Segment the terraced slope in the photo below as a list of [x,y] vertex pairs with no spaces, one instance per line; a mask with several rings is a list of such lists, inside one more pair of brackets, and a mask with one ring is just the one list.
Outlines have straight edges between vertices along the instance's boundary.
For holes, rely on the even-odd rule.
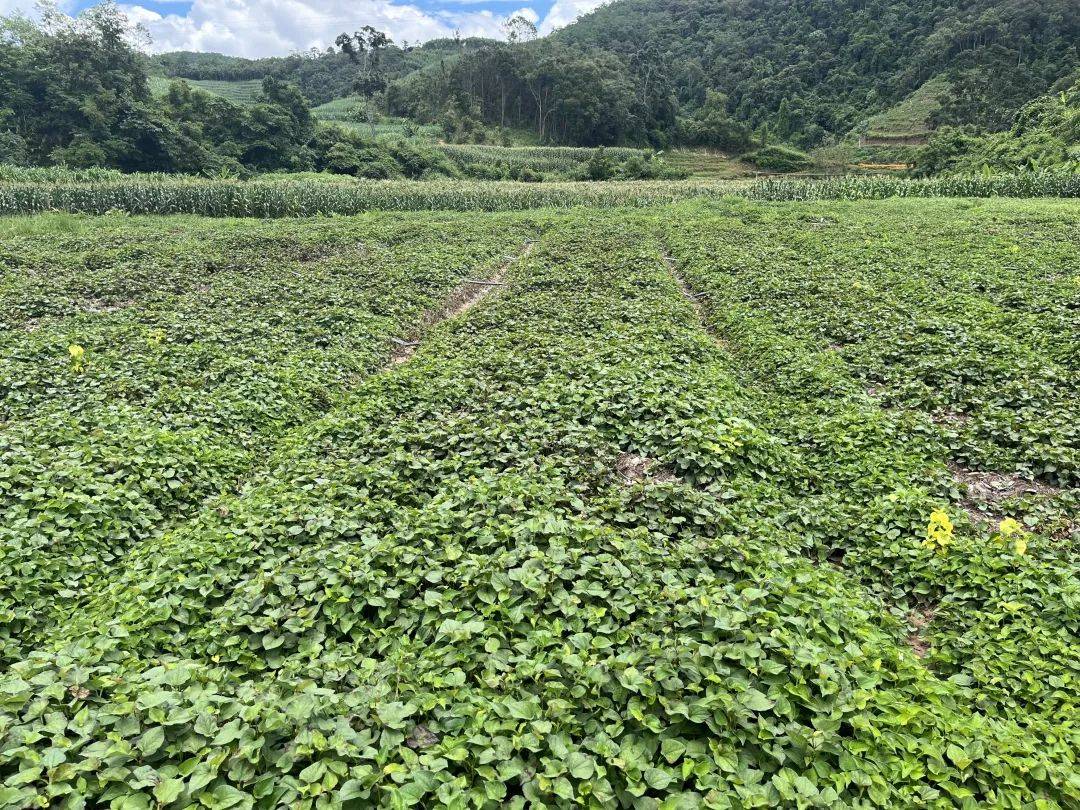
[[925,138],[932,129],[930,122],[933,115],[941,106],[942,99],[948,95],[950,88],[949,81],[941,75],[927,81],[900,102],[891,108],[869,118],[866,124],[866,136],[871,139],[878,139],[882,141]]
[[[242,490],[224,494],[169,530],[128,546],[63,622],[0,679],[0,800],[9,805],[419,807],[1074,806],[1080,799],[1077,763],[1078,604],[1070,433],[1017,450],[996,434],[956,431],[913,383],[936,356],[958,376],[947,404],[979,415],[987,379],[1006,391],[1031,383],[1059,410],[1076,363],[1072,335],[1051,336],[1075,312],[1075,206],[1069,203],[910,201],[781,205],[732,201],[635,212],[585,210],[525,217],[389,215],[366,221],[439,256],[475,230],[497,229],[500,254],[455,277],[490,290],[476,305],[407,340],[410,355],[358,381],[319,415],[282,434]],[[996,500],[981,514],[955,465],[970,475],[996,473],[1051,487],[1032,501]],[[1044,316],[1044,330],[1011,331],[1006,363],[986,362],[1009,323],[989,318],[986,302]],[[902,330],[920,333],[952,322],[954,356]],[[310,236],[318,242],[352,234],[349,220],[324,220]]]
[[234,103],[244,105],[254,103],[262,91],[262,79],[242,80],[203,80],[183,78],[170,78],[154,76],[150,78],[150,91],[156,95],[165,95],[168,91],[170,84],[175,81],[183,81],[192,86],[210,94],[222,97]]

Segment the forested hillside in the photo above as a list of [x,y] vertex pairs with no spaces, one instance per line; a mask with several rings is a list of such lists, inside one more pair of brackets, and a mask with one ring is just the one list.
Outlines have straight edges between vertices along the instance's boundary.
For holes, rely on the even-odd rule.
[[[507,21],[508,42],[480,39],[441,39],[418,45],[386,40],[383,33],[362,25],[354,38],[363,56],[344,50],[353,39],[343,34],[334,45],[288,56],[252,59],[189,51],[142,57],[128,42],[128,24],[117,6],[98,6],[75,20],[57,14],[40,26],[23,19],[0,20],[0,162],[201,173],[330,170],[380,177],[455,172],[444,160],[398,145],[399,155],[376,143],[377,118],[393,116],[401,143],[420,128],[452,142],[595,146],[703,147],[743,155],[743,163],[768,172],[809,168],[810,160],[798,153],[783,167],[753,158],[793,146],[809,149],[856,132],[874,135],[884,122],[939,133],[926,159],[916,160],[924,171],[1052,166],[1074,161],[1076,137],[1070,125],[1024,125],[1023,145],[1017,142],[1014,121],[1028,103],[1045,95],[1051,112],[1080,64],[1080,4],[1072,0],[692,0],[616,0],[546,38],[520,16]],[[348,99],[348,131],[332,132],[311,119],[310,107]],[[372,52],[355,37],[383,37]],[[1013,128],[985,146],[978,139]],[[177,78],[200,83],[200,87],[172,85]]]
[[250,104],[240,105],[177,81],[158,96],[151,94],[147,60],[132,47],[129,22],[115,6],[101,4],[73,19],[54,13],[35,23],[23,18],[0,18],[0,163],[31,166],[63,165],[74,168],[103,167],[124,170],[239,176],[263,172],[316,170],[373,177],[418,177],[427,173],[457,175],[459,170],[445,155],[409,142],[377,143],[345,130],[322,124],[313,118],[306,100],[285,70],[263,76]]
[[1080,171],[1080,69],[1074,75],[1058,83],[1051,91],[1021,108],[1009,129],[1001,132],[979,134],[964,128],[946,127],[934,134],[926,148],[921,151],[919,170],[926,174],[938,173],[1005,172],[1020,170],[1058,169],[1068,171]]
[[[153,55],[150,60],[150,72],[168,78],[232,81],[260,80],[267,76],[283,79],[297,85],[311,105],[315,106],[352,94],[356,75],[356,66],[345,53],[329,46],[322,50],[315,49],[286,56],[251,59],[214,53],[180,51]],[[462,53],[495,44],[490,40],[468,38],[460,40],[435,40],[413,47],[404,42],[390,45],[382,55],[382,67],[392,81],[412,72],[455,59]]]
[[[439,40],[416,46],[396,42],[381,57],[387,85],[374,100],[385,113],[442,126],[449,136],[467,140],[487,127],[529,131],[538,142],[583,145],[617,144],[706,146],[741,152],[760,140],[778,140],[809,148],[855,129],[867,130],[873,117],[890,109],[927,83],[947,90],[928,125],[970,125],[990,131],[1008,129],[1018,110],[1080,65],[1080,4],[1071,0],[636,0],[616,0],[546,38],[519,28],[509,43],[478,39]],[[166,76],[202,80],[250,80],[271,76],[295,83],[313,105],[352,94],[357,71],[346,54],[330,49],[252,61],[216,54],[176,53],[154,56],[151,69]]]
[[433,119],[449,107],[459,116],[473,115],[487,123],[532,127],[542,139],[558,142],[677,142],[733,148],[744,146],[750,131],[768,127],[775,137],[805,146],[817,144],[829,133],[845,133],[935,77],[948,78],[951,91],[934,123],[968,123],[992,129],[1006,128],[1017,110],[1079,64],[1080,5],[1073,0],[831,0],[621,0],[599,9],[548,38],[515,48],[493,45],[464,55],[444,70],[406,78],[392,88],[390,100],[396,112]]

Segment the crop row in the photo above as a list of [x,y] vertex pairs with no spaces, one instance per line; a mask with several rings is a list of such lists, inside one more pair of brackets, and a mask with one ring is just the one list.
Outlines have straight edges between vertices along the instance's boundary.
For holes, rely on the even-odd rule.
[[685,257],[725,281],[723,289],[709,291],[718,306],[747,308],[814,350],[834,354],[883,406],[917,408],[934,417],[949,437],[954,462],[1042,479],[1053,486],[1080,484],[1080,230],[1072,204],[1042,205],[1036,219],[1026,207],[976,205],[959,208],[952,202],[928,201],[924,203],[772,208],[732,207],[733,216],[712,218],[704,228],[699,219],[690,218],[683,241],[694,251]]
[[[912,621],[911,631],[933,671],[964,687],[972,709],[1026,724],[1052,723],[1068,751],[1076,752],[1077,684],[1080,680],[1080,580],[1076,552],[1080,534],[1078,311],[1076,220],[1068,207],[991,206],[962,208],[946,202],[862,207],[843,204],[782,209],[732,208],[729,217],[664,224],[673,256],[691,288],[701,294],[709,322],[735,353],[743,376],[757,387],[772,413],[761,424],[789,447],[800,449],[807,490],[790,506],[781,525],[795,549],[847,571],[869,591]],[[976,493],[968,487],[982,475],[1001,486]],[[930,507],[945,515],[933,532],[926,529]],[[910,541],[924,531],[929,548]]]
[[[721,209],[687,206],[663,215],[583,212],[550,216],[531,255],[512,267],[498,296],[433,330],[410,362],[364,380],[323,416],[297,429],[249,485],[166,534],[135,545],[99,582],[92,597],[0,680],[0,800],[10,805],[114,803],[120,806],[603,806],[1074,806],[1080,797],[1077,779],[1075,573],[1068,553],[1029,531],[1030,548],[964,520],[946,462],[949,443],[919,408],[883,408],[835,351],[822,351],[773,313],[724,296],[736,269],[761,263],[727,220],[777,217],[775,207],[732,202]],[[1034,204],[992,204],[1016,237],[1046,214]],[[930,604],[935,608],[924,659],[899,615]],[[897,237],[919,221],[906,202],[895,205]],[[701,297],[700,314],[664,263],[663,254]],[[811,227],[823,208],[795,206],[788,221]],[[1030,677],[1019,670],[1026,645],[1033,645]],[[927,214],[964,216],[954,201]],[[730,244],[746,261],[719,261]]]
[[751,199],[784,201],[839,200],[869,200],[896,197],[930,198],[943,197],[968,197],[972,198],[1003,197],[1024,198],[1045,197],[1080,198],[1080,174],[1067,172],[1022,172],[1009,175],[948,176],[919,179],[908,179],[888,177],[844,176],[834,178],[805,180],[777,178],[760,180],[749,186],[743,194]]
[[[489,145],[467,145],[445,144],[437,147],[456,163],[462,166],[485,166],[504,170],[525,168],[540,173],[570,173],[591,159],[596,153],[595,149],[579,147],[504,147]],[[604,150],[610,160],[622,161],[634,157],[642,158],[647,153],[637,148],[609,147]]]
[[0,182],[0,215],[24,214],[51,211],[96,214],[119,211],[135,214],[192,214],[217,217],[257,216],[271,218],[338,214],[349,215],[369,211],[407,211],[430,210],[489,211],[589,207],[600,208],[657,206],[690,199],[716,200],[731,196],[774,201],[883,198],[888,197],[1080,197],[1080,176],[1053,174],[918,180],[887,178],[845,178],[829,180],[773,180],[745,181],[716,180],[525,183],[505,181],[347,181],[297,180],[251,181],[145,178],[135,174],[129,179],[102,178],[84,182]]
[[128,226],[123,221],[57,239],[7,239],[0,254],[3,281],[0,305],[0,657],[8,661],[82,603],[82,598],[136,544],[151,540],[219,494],[236,489],[285,432],[325,411],[345,391],[388,360],[392,337],[405,337],[461,277],[503,258],[518,227],[512,223],[434,221],[420,233],[409,223],[354,223],[347,226],[275,227],[189,223],[170,228],[144,223]]

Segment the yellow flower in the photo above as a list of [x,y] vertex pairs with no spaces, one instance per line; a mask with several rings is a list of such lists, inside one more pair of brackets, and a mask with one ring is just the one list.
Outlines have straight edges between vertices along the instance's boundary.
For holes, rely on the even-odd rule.
[[1012,518],[1005,518],[999,524],[998,530],[999,536],[999,540],[1004,541],[1011,539],[1013,540],[1015,552],[1019,555],[1025,555],[1028,548],[1028,543],[1030,535],[1019,522]]
[[998,530],[1002,536],[1007,538],[1019,533],[1023,533],[1023,528],[1019,522],[1012,518],[1004,518],[999,524]]
[[70,344],[68,349],[72,370],[78,372],[82,371],[84,359],[85,351],[83,347],[77,344]]
[[926,534],[925,546],[935,549],[940,553],[944,553],[953,539],[954,525],[946,512],[942,510],[936,510],[931,514]]

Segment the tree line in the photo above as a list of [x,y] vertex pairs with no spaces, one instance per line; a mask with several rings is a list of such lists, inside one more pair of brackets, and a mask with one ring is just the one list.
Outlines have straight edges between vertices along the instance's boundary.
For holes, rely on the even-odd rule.
[[241,106],[180,81],[172,83],[162,97],[151,94],[147,60],[133,45],[134,31],[116,5],[104,4],[90,8],[74,19],[46,7],[39,21],[20,17],[0,18],[0,162],[21,165],[64,165],[75,168],[99,166],[123,170],[242,176],[258,172],[323,170],[374,177],[417,176],[427,173],[455,174],[458,170],[445,156],[416,144],[371,142],[354,133],[316,122],[298,87],[274,75],[263,77],[260,95],[254,104]]

